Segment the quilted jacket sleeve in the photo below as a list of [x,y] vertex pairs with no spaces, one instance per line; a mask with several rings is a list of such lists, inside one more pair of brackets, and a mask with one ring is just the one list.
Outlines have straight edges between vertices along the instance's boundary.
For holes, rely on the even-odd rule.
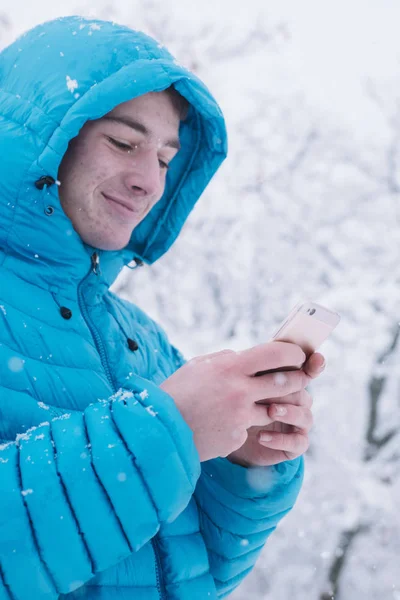
[[142,546],[156,534],[161,523],[174,520],[186,506],[193,494],[200,472],[200,464],[190,431],[171,399],[156,386],[147,383],[142,389],[121,391],[108,400],[91,405],[82,413],[72,412],[42,424],[18,436],[16,441],[0,447],[0,600],[52,600],[81,586],[99,572],[120,561]]
[[[217,588],[218,597],[222,598],[230,594],[252,569],[267,539],[279,522],[293,507],[302,484],[304,469],[304,461],[302,457],[270,467],[244,468],[221,457],[202,463],[201,473],[195,492],[195,496],[199,509],[202,534],[206,544],[210,563],[210,570]],[[175,347],[171,346],[172,357],[178,369],[186,360]]]
[[303,459],[299,458],[270,467],[245,468],[230,462],[226,459],[219,458],[202,463],[202,472],[197,485],[195,495],[200,511],[201,530],[207,546],[211,570],[217,589],[218,597],[223,598],[236,588],[253,567],[267,539],[279,522],[290,510],[294,504],[301,486],[303,475]]

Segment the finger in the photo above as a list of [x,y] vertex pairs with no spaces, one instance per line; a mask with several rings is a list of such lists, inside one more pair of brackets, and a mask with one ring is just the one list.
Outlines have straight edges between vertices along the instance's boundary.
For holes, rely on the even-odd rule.
[[281,404],[279,403],[290,404],[296,406],[304,406],[310,409],[313,404],[313,398],[307,390],[303,388],[297,392],[292,393],[285,396],[266,399],[258,403],[263,403],[268,406],[270,406],[274,403]]
[[305,354],[300,346],[291,343],[274,341],[276,342],[270,342],[253,347],[237,353],[239,360],[239,367],[244,374],[251,376],[260,371],[281,368],[300,368],[306,358]]
[[263,402],[268,403],[272,399],[284,397],[298,392],[306,387],[310,381],[310,377],[301,370],[286,372],[279,372],[258,377],[248,378],[248,384],[249,394],[253,402]]
[[319,353],[313,353],[308,359],[304,365],[303,369],[308,376],[313,379],[321,374],[325,367],[325,359],[323,355]]
[[313,424],[313,416],[311,410],[302,406],[295,406],[288,404],[273,404],[267,408],[268,415],[273,420],[293,426],[308,433]]
[[309,443],[308,437],[306,434],[298,433],[286,433],[286,434],[269,431],[267,432],[260,432],[259,439],[260,444],[266,447],[284,452],[290,460],[291,459],[301,455],[308,449]]
[[247,424],[246,422],[246,429],[249,429],[251,427],[264,427],[268,426],[272,424],[274,420],[268,413],[268,406],[253,404],[249,413],[249,419]]

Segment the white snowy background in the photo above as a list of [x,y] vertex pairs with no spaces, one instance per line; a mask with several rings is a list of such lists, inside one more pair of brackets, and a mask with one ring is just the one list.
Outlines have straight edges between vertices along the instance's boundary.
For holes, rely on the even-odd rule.
[[171,339],[188,357],[228,347],[238,349],[266,341],[294,303],[306,297],[323,303],[342,313],[342,324],[323,348],[327,361],[326,373],[311,387],[315,402],[315,424],[308,453],[305,483],[297,506],[272,535],[254,570],[231,598],[248,600],[400,600],[400,413],[399,348],[400,134],[400,4],[395,0],[299,0],[195,0],[62,0],[61,4],[47,0],[0,0],[0,48],[34,25],[57,16],[75,14],[115,20],[146,31],[164,43],[211,88],[225,112],[230,138],[230,156],[191,216],[176,246],[156,266],[121,275],[114,288],[143,307],[165,327]]

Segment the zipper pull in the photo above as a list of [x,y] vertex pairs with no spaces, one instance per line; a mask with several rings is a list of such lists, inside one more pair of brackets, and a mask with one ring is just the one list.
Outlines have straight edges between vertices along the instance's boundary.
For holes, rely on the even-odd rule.
[[92,271],[97,275],[99,275],[99,270],[100,258],[97,252],[95,252],[91,255],[91,259]]

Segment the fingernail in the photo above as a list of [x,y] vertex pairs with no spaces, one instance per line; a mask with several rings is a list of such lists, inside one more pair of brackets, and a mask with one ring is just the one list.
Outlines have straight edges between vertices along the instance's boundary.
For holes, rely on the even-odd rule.
[[273,438],[274,437],[267,433],[261,433],[259,438],[260,442],[268,442],[272,440]]
[[326,363],[325,358],[320,368],[320,372],[321,371],[325,369]]
[[274,374],[274,380],[277,385],[281,386],[285,385],[286,381],[287,381],[287,377],[284,373],[280,372],[278,372]]
[[284,407],[280,405],[274,405],[275,410],[276,414],[276,415],[281,416],[285,415],[287,413],[287,409]]

